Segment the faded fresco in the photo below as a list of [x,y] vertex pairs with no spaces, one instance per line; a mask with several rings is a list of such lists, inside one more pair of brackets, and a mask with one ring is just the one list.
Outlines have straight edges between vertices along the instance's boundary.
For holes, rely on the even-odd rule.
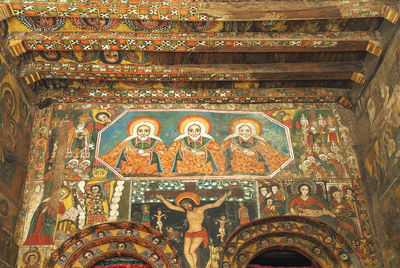
[[15,75],[11,70],[13,66],[10,66],[9,57],[5,44],[8,33],[8,22],[5,20],[0,21],[0,227],[1,231],[0,248],[0,259],[12,264],[14,263],[17,252],[13,239],[13,234],[16,226],[18,210],[22,203],[23,187],[26,176],[26,172],[28,161],[28,155],[32,123],[32,110]]
[[[383,220],[376,224],[381,231],[380,239],[384,245],[383,254],[383,258],[387,267],[398,267],[400,264],[400,238],[399,217],[400,205],[399,201],[400,173],[400,76],[400,36],[398,33],[394,39],[383,66],[378,72],[359,104],[359,110],[363,111],[367,114],[370,125],[371,139],[367,150],[365,154],[364,163],[369,185],[374,193],[375,199],[377,204],[381,204],[378,209],[381,213],[378,217]],[[384,226],[383,230],[380,226]]]
[[27,264],[29,260],[41,267],[53,249],[78,232],[100,223],[128,220],[142,225],[164,236],[178,252],[184,267],[215,267],[220,264],[223,248],[229,236],[238,228],[263,217],[295,216],[312,218],[329,225],[348,241],[351,248],[364,265],[371,265],[377,262],[365,206],[360,196],[359,178],[348,127],[342,124],[340,112],[336,110],[282,110],[259,112],[246,112],[203,110],[122,110],[119,106],[88,109],[72,109],[67,104],[41,110],[35,123],[34,140],[40,141],[34,144],[35,153],[29,171],[29,182],[21,221],[25,222],[19,238],[22,245],[19,262]]

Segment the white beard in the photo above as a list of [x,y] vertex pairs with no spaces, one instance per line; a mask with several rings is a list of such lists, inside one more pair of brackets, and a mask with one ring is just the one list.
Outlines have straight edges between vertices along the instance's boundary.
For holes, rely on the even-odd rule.
[[193,137],[195,136],[189,136],[192,140],[196,140],[195,141],[199,139],[201,135],[196,135],[198,136]]
[[149,136],[142,137],[138,136],[136,136],[140,139],[139,140],[143,141],[149,138]]
[[246,137],[239,135],[239,137],[245,141],[248,141],[251,137],[252,136]]

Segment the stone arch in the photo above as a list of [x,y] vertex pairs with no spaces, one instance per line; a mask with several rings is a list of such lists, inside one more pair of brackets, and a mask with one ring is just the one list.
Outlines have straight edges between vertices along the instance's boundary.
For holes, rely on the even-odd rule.
[[111,223],[105,223],[88,227],[75,234],[59,246],[52,254],[47,262],[46,267],[52,268],[71,267],[89,267],[99,261],[114,257],[132,257],[143,261],[149,264],[153,267],[175,268],[182,267],[178,252],[164,236],[156,230],[150,227],[141,224],[130,222],[113,222]]
[[274,249],[286,249],[295,251],[310,259],[316,267],[362,267],[358,257],[344,237],[337,232],[334,228],[314,218],[295,216],[277,216],[260,219],[242,226],[233,232],[227,240],[224,247],[221,267],[226,268],[239,268],[244,267],[256,256],[263,252]]

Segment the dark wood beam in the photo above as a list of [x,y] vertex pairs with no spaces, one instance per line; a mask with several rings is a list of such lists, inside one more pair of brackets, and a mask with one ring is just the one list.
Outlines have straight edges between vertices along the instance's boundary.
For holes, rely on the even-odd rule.
[[17,0],[13,0],[9,5],[9,14],[17,15],[30,16],[71,17],[98,17],[130,19],[146,19],[161,20],[204,21],[210,20],[223,21],[252,21],[275,20],[311,19],[375,17],[380,17],[384,16],[383,11],[386,6],[383,1],[364,1],[360,0],[348,1],[343,0],[335,1],[294,1],[238,2],[208,2],[160,1],[148,1],[147,5],[142,3],[138,0],[129,1],[126,3],[101,3],[97,1],[82,3],[78,5],[47,1],[40,3],[35,1]]
[[141,88],[119,89],[117,90],[110,88],[97,89],[89,87],[87,88],[71,88],[63,90],[52,88],[47,88],[40,91],[38,99],[40,104],[51,103],[66,103],[83,102],[106,103],[240,103],[244,104],[253,103],[308,103],[339,102],[342,98],[346,98],[351,93],[349,89],[333,88],[275,88],[271,89],[267,88],[229,89],[196,89],[151,89]]
[[[9,38],[9,49],[15,57],[26,50],[41,51],[45,50],[54,51],[88,51],[111,50],[136,51],[178,52],[291,52],[349,51],[365,51],[369,43],[374,43],[375,47],[379,47],[380,39],[374,32],[361,32],[329,32],[307,33],[257,33],[253,32],[243,33],[228,32],[220,33],[141,33],[98,33],[76,32],[71,33],[65,32],[58,32],[42,33],[38,32],[22,33],[16,33]],[[25,49],[20,48],[22,43]]]
[[21,75],[29,84],[40,79],[63,79],[90,80],[98,79],[116,81],[251,81],[274,80],[315,80],[338,79],[350,79],[354,73],[363,73],[363,65],[359,62],[331,62],[309,63],[284,63],[262,64],[226,64],[210,65],[206,64],[202,65],[162,65],[142,66],[126,64],[109,65],[103,64],[95,64],[87,63],[83,64],[73,63],[62,63],[36,62],[24,67]]

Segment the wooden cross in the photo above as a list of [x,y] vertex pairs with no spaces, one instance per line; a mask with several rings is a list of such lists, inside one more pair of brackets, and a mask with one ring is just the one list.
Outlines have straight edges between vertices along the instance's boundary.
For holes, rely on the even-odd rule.
[[[157,190],[149,191],[145,192],[145,198],[146,200],[157,199],[156,194],[161,194],[164,198],[169,199],[175,199],[177,195],[183,192],[191,192],[196,194],[200,197],[222,197],[225,193],[229,191],[228,189],[195,189],[196,183],[197,182],[185,182],[185,190],[175,190],[161,191]],[[230,191],[232,191],[231,197],[239,198],[243,198],[243,190],[241,189],[230,189]]]

